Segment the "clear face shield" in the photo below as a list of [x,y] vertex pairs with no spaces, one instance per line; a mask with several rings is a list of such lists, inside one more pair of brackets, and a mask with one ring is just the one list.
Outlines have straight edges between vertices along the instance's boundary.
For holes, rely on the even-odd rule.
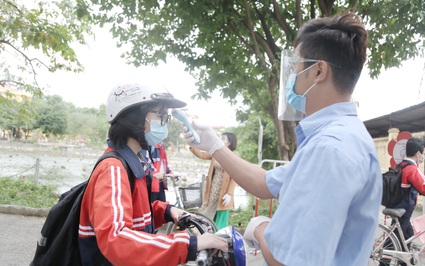
[[289,50],[282,50],[281,55],[280,79],[279,90],[278,119],[282,120],[291,121],[298,121],[302,120],[305,116],[305,114],[299,111],[294,109],[289,103],[287,98],[289,87],[286,86],[289,79],[289,76],[293,73],[295,73],[295,69],[299,61],[298,57],[293,56],[293,53]]

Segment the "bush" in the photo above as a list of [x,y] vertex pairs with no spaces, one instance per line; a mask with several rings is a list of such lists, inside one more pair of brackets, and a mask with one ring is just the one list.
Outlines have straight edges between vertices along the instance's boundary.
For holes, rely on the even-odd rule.
[[13,205],[24,206],[36,208],[49,208],[55,204],[58,200],[58,196],[56,193],[56,187],[51,185],[37,185],[27,181],[23,180],[15,180],[11,178],[0,178],[0,204]]
[[[255,202],[256,198],[254,196],[250,195],[249,205],[247,206],[252,206],[251,208],[249,207],[245,210],[240,209],[240,208],[230,212],[229,219],[229,225],[231,225],[237,227],[241,227],[245,228],[252,217],[254,217],[255,206]],[[269,216],[270,202],[269,200],[260,200],[259,203],[258,212],[258,216]],[[272,203],[272,214],[273,214],[277,207],[277,201],[275,198]]]

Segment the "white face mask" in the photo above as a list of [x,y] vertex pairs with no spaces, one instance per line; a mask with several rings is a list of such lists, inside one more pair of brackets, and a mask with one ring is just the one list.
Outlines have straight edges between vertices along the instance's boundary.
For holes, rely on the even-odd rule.
[[145,138],[149,146],[154,146],[157,144],[161,143],[168,135],[168,129],[167,125],[161,125],[161,121],[159,120],[151,120],[150,122],[146,119],[147,122],[150,123],[150,132],[146,133],[145,134]]

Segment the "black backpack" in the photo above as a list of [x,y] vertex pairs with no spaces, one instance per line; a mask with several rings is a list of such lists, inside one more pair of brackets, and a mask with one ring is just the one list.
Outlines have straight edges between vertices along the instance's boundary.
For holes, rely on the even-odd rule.
[[412,163],[408,163],[403,166],[399,162],[394,168],[390,167],[388,171],[382,174],[383,182],[383,192],[381,204],[382,205],[388,208],[390,208],[401,202],[404,197],[406,196],[406,192],[401,186],[402,174],[402,170],[407,166]]
[[[35,255],[32,262],[29,264],[34,266],[41,265],[45,266],[54,265],[82,265],[78,244],[78,236],[80,213],[81,204],[88,180],[79,184],[62,194],[57,204],[54,205],[49,212],[41,231],[41,237],[37,244]],[[133,175],[127,163],[117,152],[112,151],[101,155],[93,169],[93,171],[101,160],[112,157],[119,159],[123,164],[128,174],[132,193],[134,190],[134,180]]]

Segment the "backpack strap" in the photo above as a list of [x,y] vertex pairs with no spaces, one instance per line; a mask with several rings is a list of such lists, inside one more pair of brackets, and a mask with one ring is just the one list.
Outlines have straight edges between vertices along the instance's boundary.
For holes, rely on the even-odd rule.
[[[399,168],[401,172],[402,171],[404,171],[402,170],[408,166],[413,165],[415,165],[412,162],[408,161],[403,161],[399,163],[395,166],[395,168]],[[410,188],[405,188],[403,189],[408,189],[408,191],[405,196],[411,197],[410,196],[411,191],[413,184],[408,180],[407,179],[408,184],[409,182],[411,186]],[[400,181],[402,182],[402,177]],[[405,162],[405,164],[402,163]]]
[[128,164],[125,160],[118,152],[114,151],[109,151],[101,156],[96,163],[90,176],[90,178],[92,174],[97,165],[103,160],[107,158],[116,158],[120,160],[126,170],[128,177],[130,185],[131,191],[133,194],[134,190],[134,175],[130,168]]

